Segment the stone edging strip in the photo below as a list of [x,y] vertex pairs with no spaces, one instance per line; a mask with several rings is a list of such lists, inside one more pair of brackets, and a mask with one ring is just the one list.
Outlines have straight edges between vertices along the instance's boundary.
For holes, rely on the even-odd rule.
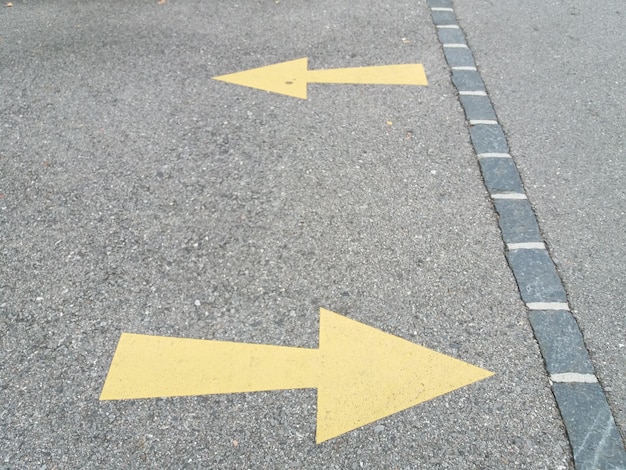
[[528,309],[528,316],[541,351],[554,395],[563,419],[573,454],[576,470],[626,469],[626,451],[603,390],[597,378],[580,330],[567,302],[567,295],[554,263],[541,235],[535,214],[526,195],[517,167],[509,152],[508,142],[496,115],[482,78],[476,67],[472,51],[458,22],[452,0],[428,0],[434,24],[469,126],[470,137],[478,159],[484,182],[497,212],[507,260],[517,282],[521,297]]

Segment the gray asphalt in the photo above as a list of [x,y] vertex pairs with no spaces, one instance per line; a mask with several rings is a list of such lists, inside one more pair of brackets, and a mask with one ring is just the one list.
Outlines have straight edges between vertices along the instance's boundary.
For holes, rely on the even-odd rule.
[[[215,2],[171,1],[164,3],[17,1],[0,11],[0,222],[2,230],[0,281],[0,465],[9,468],[490,468],[573,469],[569,444],[527,316],[505,256],[496,216],[482,181],[462,111],[426,3],[269,1]],[[315,390],[306,390],[100,403],[98,397],[120,333],[129,332],[316,348],[320,306],[495,372],[495,376],[320,444],[315,444]],[[459,12],[550,245],[618,421],[623,431],[623,370],[622,267],[611,261],[623,253],[623,226],[617,216],[623,209],[623,135],[618,108],[594,104],[604,135],[604,164],[587,160],[581,143],[597,149],[556,106],[535,114],[517,91],[522,80],[495,50],[504,46],[504,18],[521,23],[510,1],[494,14],[486,3],[475,10],[461,3]],[[310,85],[306,101],[214,81],[210,77],[302,57],[315,69],[411,62],[424,63],[429,87]],[[528,136],[540,117],[552,126],[559,115],[567,132],[558,143]],[[529,100],[539,106],[567,89],[565,85],[545,89]],[[563,99],[573,110],[586,109],[566,94]],[[591,134],[595,126],[586,118],[582,127]],[[554,178],[557,166],[569,180]],[[547,144],[554,158],[542,158]],[[582,182],[591,173],[596,185]],[[616,101],[624,87],[614,86]]]

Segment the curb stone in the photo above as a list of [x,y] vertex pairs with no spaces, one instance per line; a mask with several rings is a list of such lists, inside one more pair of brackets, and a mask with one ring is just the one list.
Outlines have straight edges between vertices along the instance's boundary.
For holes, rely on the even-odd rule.
[[451,70],[451,79],[457,90],[470,127],[469,134],[477,156],[485,184],[500,218],[499,223],[504,243],[507,247],[506,258],[517,282],[521,297],[529,309],[528,316],[543,357],[553,392],[565,426],[577,470],[626,470],[626,451],[603,390],[597,378],[580,329],[569,309],[566,291],[552,259],[541,237],[536,217],[527,199],[516,164],[509,154],[508,142],[493,107],[455,12],[452,0],[428,0],[432,17],[446,59]]

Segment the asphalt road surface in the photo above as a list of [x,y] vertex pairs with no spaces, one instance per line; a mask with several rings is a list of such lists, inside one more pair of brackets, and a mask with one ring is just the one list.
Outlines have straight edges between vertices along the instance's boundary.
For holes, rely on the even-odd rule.
[[[483,180],[464,112],[426,1],[382,2],[322,0],[76,2],[16,0],[0,9],[0,469],[124,468],[573,469],[572,449],[516,279],[508,264],[497,215]],[[624,303],[625,190],[624,119],[624,8],[617,2],[563,4],[459,1],[455,8],[492,100],[563,282],[618,428],[624,434]],[[98,400],[122,332],[307,348],[318,348],[320,307],[489,371],[494,375],[317,444],[315,388],[109,401]],[[212,77],[306,57],[313,70],[423,63],[429,85],[309,84],[306,100],[218,81]]]

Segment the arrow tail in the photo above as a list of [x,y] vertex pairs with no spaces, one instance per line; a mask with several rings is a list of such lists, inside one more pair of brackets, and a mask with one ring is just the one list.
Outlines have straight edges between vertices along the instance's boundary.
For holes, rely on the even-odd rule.
[[318,368],[317,349],[311,349],[277,346],[131,334],[124,333],[120,338],[111,366],[100,396],[100,400],[109,400],[201,395],[317,387]]
[[348,68],[313,70],[309,70],[307,74],[307,82],[312,83],[341,84],[360,84],[383,85],[412,85],[427,86],[428,83],[424,68],[422,64],[399,64],[395,65],[372,66]]

